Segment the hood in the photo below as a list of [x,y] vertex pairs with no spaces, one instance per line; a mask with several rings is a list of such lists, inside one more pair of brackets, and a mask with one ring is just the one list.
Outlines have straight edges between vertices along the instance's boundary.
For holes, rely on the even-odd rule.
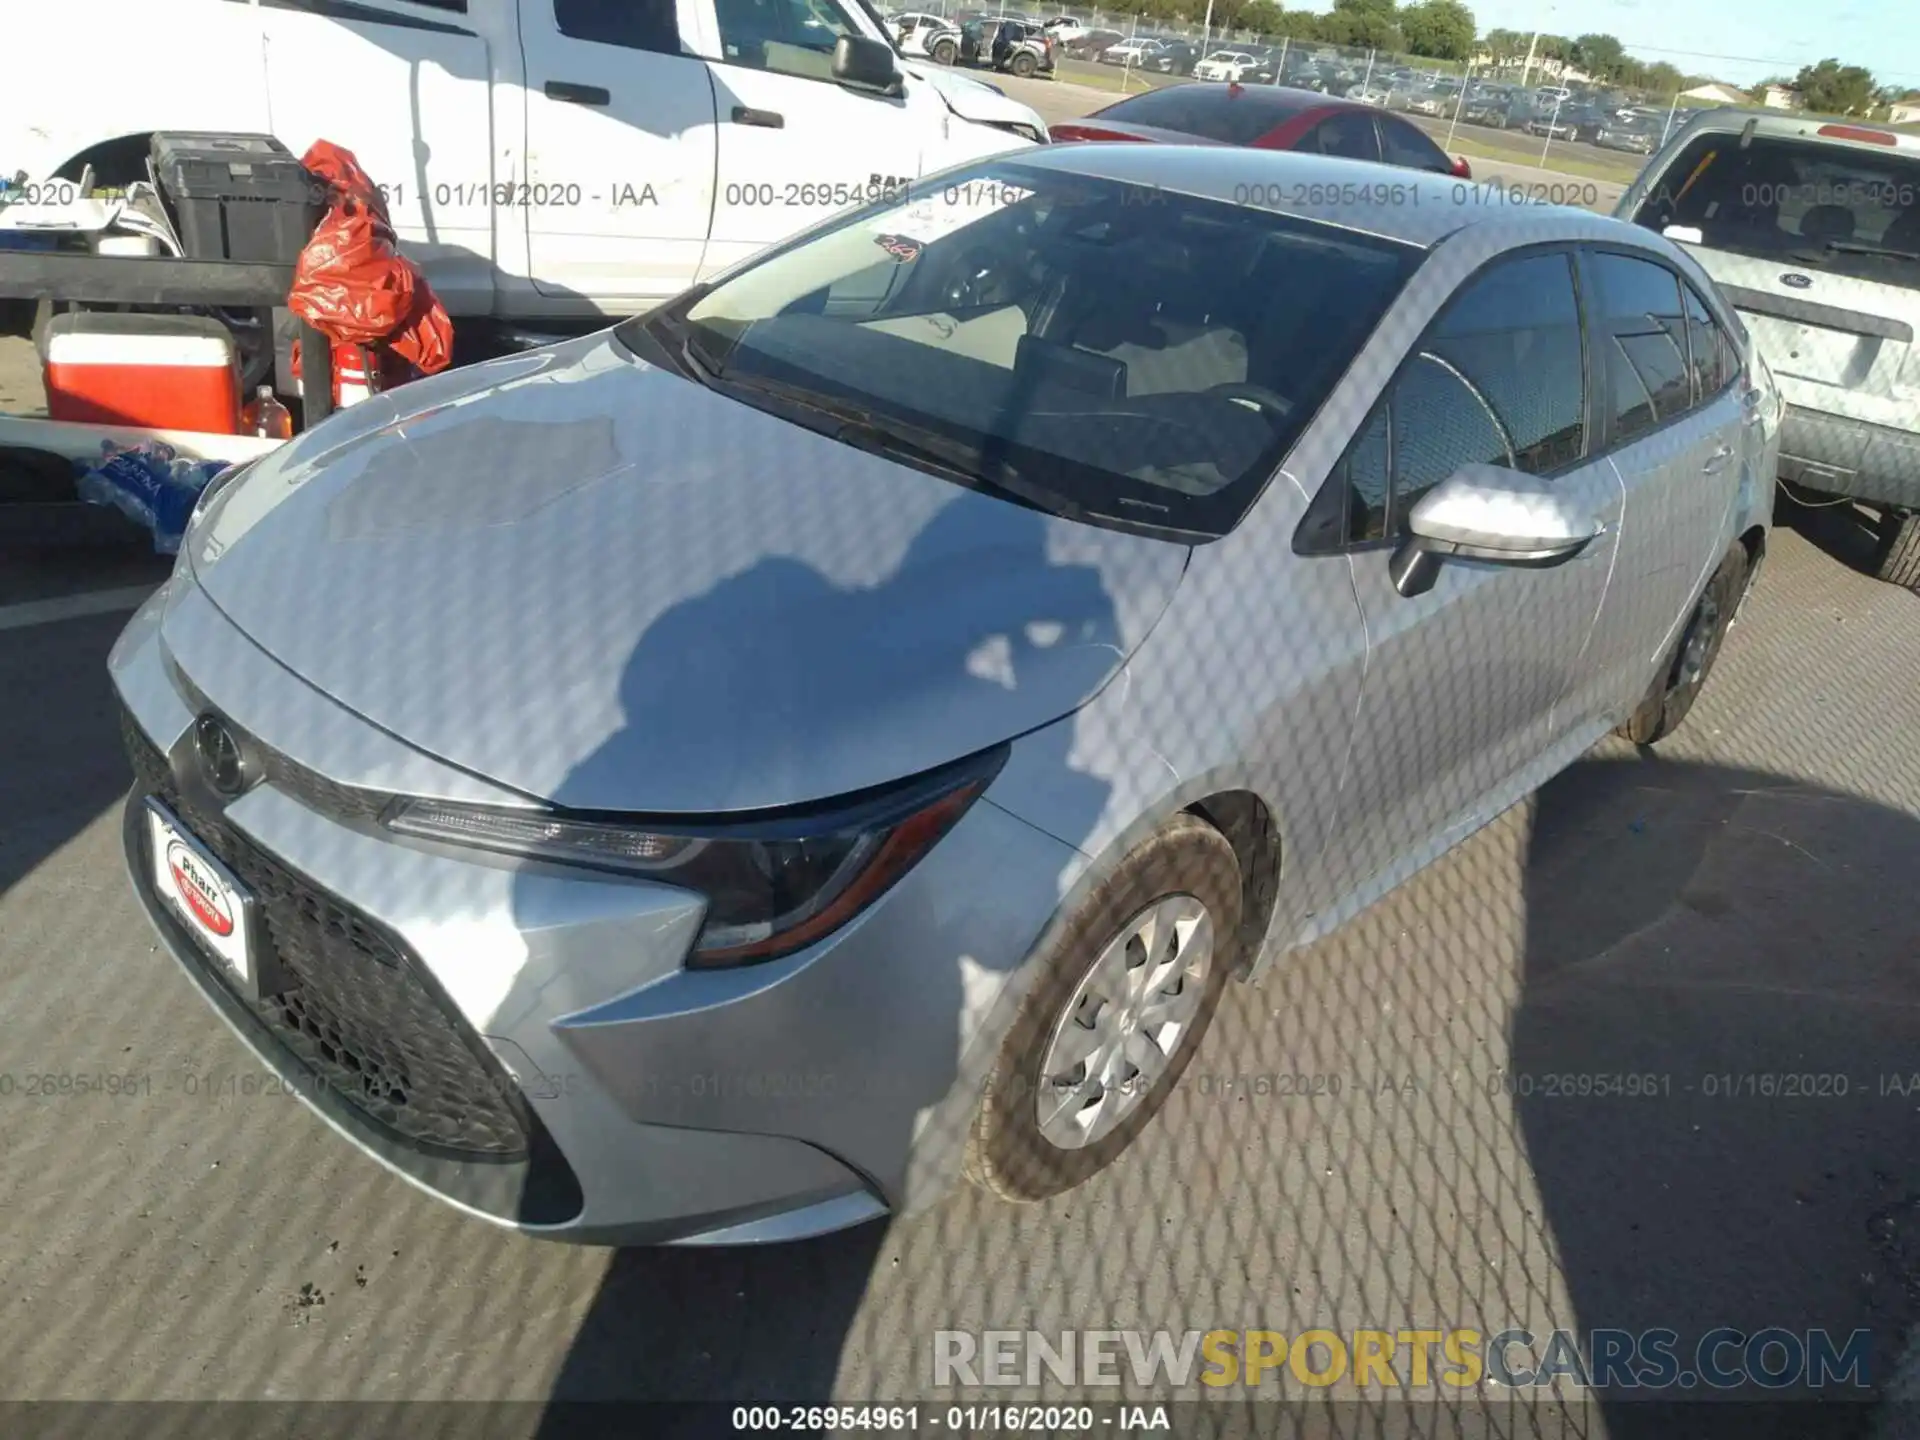
[[969,755],[1071,712],[1102,689],[1159,618],[1185,570],[1187,547],[1060,520],[837,443],[639,361],[606,333],[428,380],[354,407],[261,461],[216,496],[184,545],[196,579],[219,609],[280,663],[361,716],[436,757],[535,797],[582,809],[691,814],[793,805],[883,784]]
[[895,62],[902,71],[917,78],[935,90],[957,117],[970,122],[999,128],[1028,127],[1043,143],[1048,137],[1048,125],[1034,109],[1013,99],[989,84],[926,61],[902,57]]

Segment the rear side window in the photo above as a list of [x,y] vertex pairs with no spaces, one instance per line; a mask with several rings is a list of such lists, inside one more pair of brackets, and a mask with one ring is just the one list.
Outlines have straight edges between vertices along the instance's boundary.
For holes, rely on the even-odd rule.
[[1615,443],[1628,441],[1680,416],[1693,404],[1693,394],[1679,279],[1673,272],[1653,262],[1611,253],[1599,253],[1592,257],[1598,290],[1600,348],[1604,372],[1603,389]]
[[1311,130],[1300,148],[1312,152],[1365,161],[1379,161],[1380,154],[1371,113],[1346,112],[1329,117]]
[[678,29],[677,8],[673,0],[554,0],[555,23],[561,33],[571,38],[628,48],[676,55],[682,52]]
[[1470,283],[1449,305],[1399,375],[1342,463],[1350,493],[1348,539],[1362,542],[1405,533],[1412,508],[1427,493],[1467,463],[1485,463],[1541,475],[1579,460],[1586,452],[1585,359],[1571,257],[1557,252],[1501,262]]
[[1380,124],[1382,159],[1388,164],[1442,173],[1452,173],[1452,163],[1441,149],[1419,129],[1396,119],[1382,118]]
[[1696,404],[1705,402],[1721,393],[1738,377],[1741,367],[1738,348],[1691,285],[1682,283],[1693,384],[1693,399]]

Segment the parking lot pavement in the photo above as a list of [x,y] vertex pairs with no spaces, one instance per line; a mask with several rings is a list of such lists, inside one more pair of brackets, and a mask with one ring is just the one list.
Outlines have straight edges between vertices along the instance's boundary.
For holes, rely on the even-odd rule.
[[[1872,1330],[1875,1360],[1887,1365],[1920,1296],[1920,1188],[1912,1178],[1920,1015],[1912,877],[1920,866],[1920,601],[1849,569],[1861,537],[1833,511],[1779,534],[1763,580],[1688,728],[1654,758],[1609,744],[1339,934],[1234,989],[1188,1081],[1135,1152],[1086,1189],[1037,1208],[1006,1208],[967,1191],[925,1216],[784,1248],[604,1253],[526,1242],[456,1216],[365,1161],[265,1078],[156,947],[120,873],[117,803],[126,780],[103,664],[119,615],[0,627],[0,844],[0,1354],[0,1393],[22,1397],[512,1398],[650,1396],[779,1399],[928,1396],[935,1330],[1104,1328],[1552,1328]],[[63,586],[119,588],[125,576],[84,565]],[[1644,1434],[1629,1403],[1606,1416],[1610,1435]],[[1565,1423],[1528,1410],[1513,1433]]]

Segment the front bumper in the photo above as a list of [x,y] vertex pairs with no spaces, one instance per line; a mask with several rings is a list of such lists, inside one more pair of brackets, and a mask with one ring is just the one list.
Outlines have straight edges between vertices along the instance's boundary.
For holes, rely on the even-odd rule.
[[[474,794],[486,782],[448,772],[316,693],[258,651],[208,601],[183,570],[130,623],[109,662],[144,778],[130,795],[126,842],[133,884],[170,953],[251,1049],[336,1130],[408,1181],[474,1216],[535,1235],[594,1244],[738,1243],[803,1237],[932,1202],[954,1184],[980,1082],[1010,1012],[1022,963],[1080,867],[1080,856],[983,797],[921,863],[852,924],[795,957],[731,971],[688,972],[682,962],[702,919],[700,897],[667,887],[394,840],[352,798],[365,790]],[[267,929],[297,978],[292,1005],[244,997],[152,891],[139,815],[156,792],[251,889],[269,891]],[[264,781],[224,805],[196,779],[191,723],[209,708],[280,757]],[[469,1143],[463,1122],[479,1115],[478,1129],[501,1143]]]
[[1884,505],[1920,509],[1920,434],[1789,403],[1782,423],[1780,477],[1819,491]]

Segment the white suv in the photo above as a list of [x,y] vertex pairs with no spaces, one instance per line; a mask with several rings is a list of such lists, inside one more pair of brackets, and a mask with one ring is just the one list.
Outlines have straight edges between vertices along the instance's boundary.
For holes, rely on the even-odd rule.
[[1730,109],[1702,113],[1667,142],[1623,196],[1615,214],[1661,232],[1690,249],[1734,306],[1776,376],[1786,407],[1780,477],[1796,487],[1863,503],[1877,514],[1880,543],[1872,568],[1880,578],[1920,591],[1920,286],[1920,137],[1853,122]]

